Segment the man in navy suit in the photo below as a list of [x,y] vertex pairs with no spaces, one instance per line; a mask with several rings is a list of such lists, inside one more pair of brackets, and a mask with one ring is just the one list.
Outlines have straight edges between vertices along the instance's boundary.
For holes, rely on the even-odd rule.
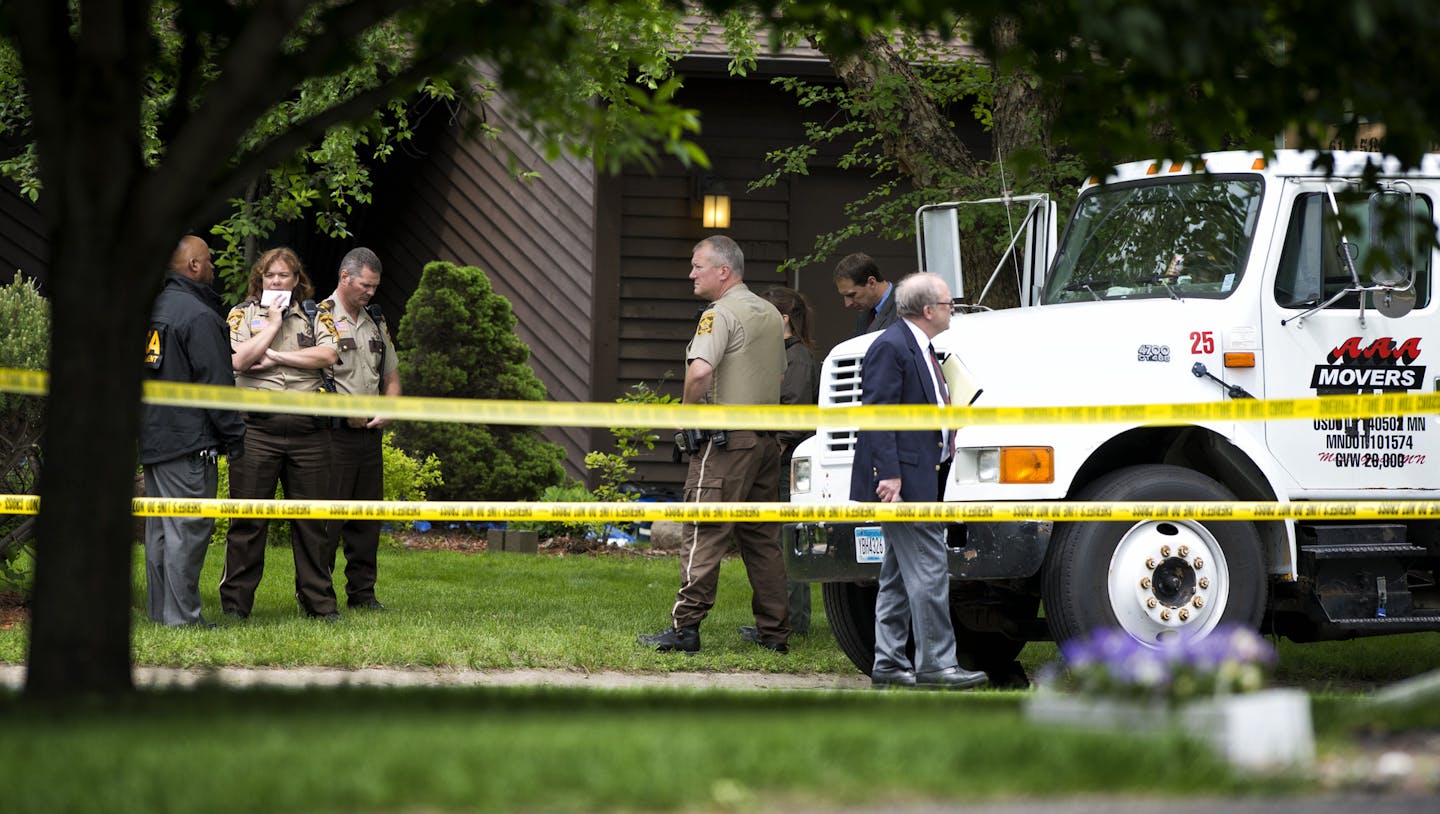
[[841,259],[834,268],[833,279],[845,308],[861,312],[856,321],[855,336],[882,330],[895,323],[897,319],[894,286],[885,280],[875,260],[865,253],[853,253]]
[[[886,546],[880,574],[876,610],[876,654],[871,674],[873,686],[913,686],[962,689],[986,683],[987,675],[958,667],[955,635],[949,612],[949,580],[944,523],[880,523]],[[863,404],[948,404],[948,391],[930,340],[950,326],[952,297],[947,283],[935,274],[920,273],[906,276],[893,291],[900,320],[882,332],[866,352],[861,369]],[[938,500],[950,464],[951,432],[939,429],[905,431],[862,431],[858,435],[851,479],[851,500],[870,502],[932,502]],[[905,650],[913,631],[915,656],[912,663]]]

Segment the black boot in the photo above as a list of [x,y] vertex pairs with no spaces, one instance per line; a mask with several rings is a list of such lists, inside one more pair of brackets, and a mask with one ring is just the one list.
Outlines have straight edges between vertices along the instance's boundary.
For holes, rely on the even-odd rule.
[[698,652],[701,648],[697,625],[678,628],[671,628],[656,634],[646,634],[636,637],[639,644],[654,648],[659,652],[668,652],[677,651],[689,653]]

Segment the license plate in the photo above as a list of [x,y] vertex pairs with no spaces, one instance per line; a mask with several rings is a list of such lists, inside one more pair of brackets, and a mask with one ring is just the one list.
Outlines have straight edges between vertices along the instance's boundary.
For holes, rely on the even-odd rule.
[[886,546],[882,529],[878,527],[857,527],[854,534],[856,559],[857,563],[879,563],[883,561],[886,550]]

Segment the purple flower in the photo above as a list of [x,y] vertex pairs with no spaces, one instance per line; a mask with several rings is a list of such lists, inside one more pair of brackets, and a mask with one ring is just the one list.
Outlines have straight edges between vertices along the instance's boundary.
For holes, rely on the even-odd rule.
[[[1099,629],[1086,636],[1063,642],[1060,648],[1072,687],[1087,693],[1158,699],[1173,703],[1197,695],[1253,691],[1263,684],[1263,669],[1275,663],[1276,655],[1273,646],[1253,630],[1237,625],[1221,625],[1205,636],[1169,638],[1154,646],[1144,644],[1119,629]],[[1059,677],[1057,668],[1046,673],[1046,677]]]

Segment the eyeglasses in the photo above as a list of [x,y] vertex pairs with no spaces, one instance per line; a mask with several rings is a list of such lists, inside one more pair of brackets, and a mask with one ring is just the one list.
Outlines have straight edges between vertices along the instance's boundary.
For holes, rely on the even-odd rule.
[[935,301],[927,304],[933,306],[943,306],[953,313],[956,306],[956,304],[951,301]]

